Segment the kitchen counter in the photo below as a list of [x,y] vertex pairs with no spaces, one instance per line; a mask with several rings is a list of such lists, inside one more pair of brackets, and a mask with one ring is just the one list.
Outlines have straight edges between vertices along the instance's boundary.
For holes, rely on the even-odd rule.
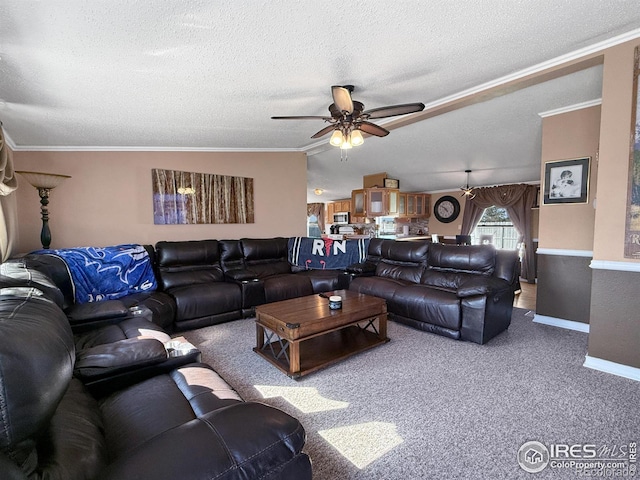
[[405,241],[426,240],[431,240],[431,235],[414,235],[392,234],[379,234],[378,238],[398,240],[399,241]]
[[363,239],[372,238],[368,235],[350,234],[324,234],[320,236],[322,237],[320,238],[327,238],[335,240],[352,239]]
[[431,236],[429,235],[400,235],[395,235],[395,239],[399,241],[431,241]]

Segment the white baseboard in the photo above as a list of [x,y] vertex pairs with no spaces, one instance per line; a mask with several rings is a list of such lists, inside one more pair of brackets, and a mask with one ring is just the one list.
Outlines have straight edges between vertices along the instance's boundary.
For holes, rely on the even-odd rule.
[[552,317],[536,314],[533,320],[533,322],[557,327],[587,333],[589,333],[589,324],[573,321]]
[[586,355],[583,366],[589,368],[607,373],[612,374],[640,382],[640,368],[633,367]]

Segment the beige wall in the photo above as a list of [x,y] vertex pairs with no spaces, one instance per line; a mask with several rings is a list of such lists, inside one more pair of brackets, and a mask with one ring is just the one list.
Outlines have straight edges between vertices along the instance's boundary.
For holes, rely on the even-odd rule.
[[593,251],[594,226],[596,211],[593,203],[596,196],[596,180],[598,176],[598,161],[596,160],[599,140],[601,106],[596,106],[544,118],[542,124],[542,147],[541,180],[544,184],[545,162],[583,157],[591,157],[589,192],[589,202],[585,204],[562,204],[544,205],[542,200],[544,187],[541,183],[541,191],[539,217],[539,248],[582,250]]
[[[433,193],[431,196],[431,215],[429,218],[429,234],[435,234],[447,236],[458,235],[461,231],[463,215],[464,215],[465,199],[460,197],[461,193],[459,189],[454,191]],[[450,223],[443,223],[437,220],[437,219],[433,213],[434,206],[438,199],[447,195],[453,196],[458,199],[461,207],[460,214],[456,220]]]
[[[429,219],[429,234],[433,233],[448,236],[460,234],[465,207],[465,199],[460,197],[460,190],[454,190],[456,191],[434,193],[431,197],[431,215]],[[461,207],[460,215],[455,221],[447,224],[439,222],[433,213],[433,207],[438,199],[445,195],[449,195],[459,199]],[[538,230],[539,232],[538,221],[539,215],[538,210],[534,210],[532,216],[532,234],[533,238],[538,238]]]
[[[628,186],[632,103],[634,99],[633,82],[634,52],[639,40],[608,49],[605,53],[600,140],[600,165],[597,183],[599,193],[595,221],[594,244],[594,261],[621,262],[630,267],[636,267],[640,261],[624,258],[625,220]],[[640,298],[638,288],[640,273],[634,268],[624,271],[596,267],[593,271],[588,352],[591,357],[606,360],[640,369],[640,331],[639,324]]]
[[[15,170],[28,170],[71,175],[70,179],[52,191],[49,206],[52,240],[51,249],[86,245],[103,246],[124,243],[154,243],[161,240],[185,240],[306,235],[306,158],[305,153],[183,152],[26,152],[16,151],[14,155]],[[176,225],[153,225],[151,168],[157,168],[248,177],[254,178],[255,224]],[[41,226],[39,197],[36,190],[18,175],[19,183],[17,194],[19,230],[18,246],[14,253],[27,252],[41,247],[39,239]]]
[[608,49],[605,53],[603,76],[602,106],[600,140],[600,169],[597,181],[599,195],[595,220],[594,249],[594,259],[601,260],[633,262],[638,260],[624,258],[625,225],[628,188],[632,103],[634,99],[633,82],[634,51],[639,42],[637,40]]

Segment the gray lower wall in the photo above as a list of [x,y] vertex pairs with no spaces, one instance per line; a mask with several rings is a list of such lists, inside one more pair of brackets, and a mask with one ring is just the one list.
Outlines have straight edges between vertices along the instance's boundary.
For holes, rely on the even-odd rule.
[[590,323],[592,280],[592,271],[590,267],[591,257],[541,254],[537,254],[537,275],[538,279],[536,303],[536,314],[584,323]]
[[634,367],[640,368],[640,272],[634,272],[593,269],[592,276],[591,314],[588,352],[590,356]]

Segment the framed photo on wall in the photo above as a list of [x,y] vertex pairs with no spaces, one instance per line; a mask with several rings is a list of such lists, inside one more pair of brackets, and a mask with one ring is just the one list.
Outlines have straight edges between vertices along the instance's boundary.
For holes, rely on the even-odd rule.
[[591,157],[578,158],[566,160],[550,161],[545,163],[544,189],[543,204],[571,204],[588,203],[589,170]]

